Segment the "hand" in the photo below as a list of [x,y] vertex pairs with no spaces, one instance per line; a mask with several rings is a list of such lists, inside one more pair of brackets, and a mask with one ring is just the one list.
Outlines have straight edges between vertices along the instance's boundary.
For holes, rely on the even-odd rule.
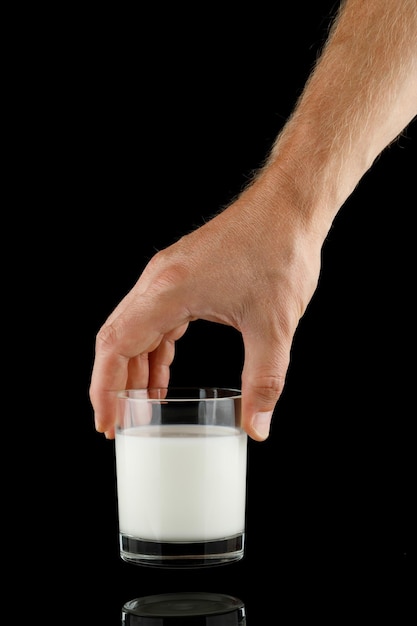
[[231,326],[241,332],[246,352],[242,376],[242,426],[254,440],[264,440],[268,435],[273,411],[284,387],[294,333],[316,288],[320,270],[320,258],[323,235],[306,222],[298,208],[293,185],[281,185],[282,196],[277,195],[277,179],[272,186],[267,176],[261,176],[234,203],[208,222],[153,257],[132,289],[114,310],[98,333],[90,391],[90,397],[95,413],[96,428],[110,438],[114,438],[115,404],[115,391],[130,387],[167,387],[175,351],[175,342],[185,333],[190,322],[201,319]]

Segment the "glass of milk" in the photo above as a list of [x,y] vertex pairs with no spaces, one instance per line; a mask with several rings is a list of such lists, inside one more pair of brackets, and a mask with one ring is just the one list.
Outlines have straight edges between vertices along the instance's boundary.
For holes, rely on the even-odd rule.
[[158,567],[195,568],[231,563],[240,560],[244,554],[247,475],[247,436],[240,426],[241,391],[235,389],[217,388],[160,388],[156,389],[132,389],[119,392],[115,443],[120,553],[123,560],[134,564]]

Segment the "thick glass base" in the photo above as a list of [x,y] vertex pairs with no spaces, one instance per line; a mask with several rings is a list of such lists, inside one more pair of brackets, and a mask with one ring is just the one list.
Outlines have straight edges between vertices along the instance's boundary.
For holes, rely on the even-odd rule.
[[161,542],[139,539],[126,535],[120,534],[120,555],[123,560],[130,563],[143,566],[171,568],[200,568],[227,564],[242,560],[244,553],[244,544],[245,536],[243,532],[232,537],[212,541],[194,542]]

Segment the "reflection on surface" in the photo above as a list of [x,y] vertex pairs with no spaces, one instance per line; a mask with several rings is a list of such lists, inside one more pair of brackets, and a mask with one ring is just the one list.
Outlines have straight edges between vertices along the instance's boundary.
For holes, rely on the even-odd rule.
[[247,626],[244,603],[237,598],[229,595],[211,593],[189,592],[174,593],[146,596],[128,601],[122,607],[122,626],[161,626],[168,624],[172,626],[183,624],[189,626],[204,626],[210,624],[210,626]]

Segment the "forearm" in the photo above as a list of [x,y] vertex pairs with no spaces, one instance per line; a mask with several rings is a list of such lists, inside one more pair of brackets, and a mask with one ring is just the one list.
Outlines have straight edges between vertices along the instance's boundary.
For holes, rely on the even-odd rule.
[[383,149],[396,139],[417,113],[417,0],[346,0],[342,5],[322,53],[289,120],[277,140],[265,167],[260,175],[270,190],[274,185],[274,178],[279,182],[277,188],[287,181],[296,186],[300,197],[299,208],[326,232],[339,209]]

